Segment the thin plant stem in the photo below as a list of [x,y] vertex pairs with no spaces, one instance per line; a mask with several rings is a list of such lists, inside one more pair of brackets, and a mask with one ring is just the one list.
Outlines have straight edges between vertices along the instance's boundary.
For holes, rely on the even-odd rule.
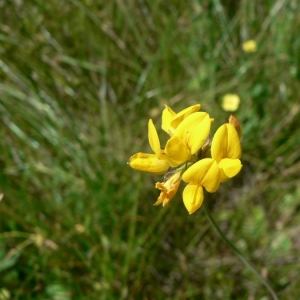
[[230,242],[224,234],[214,219],[207,205],[207,201],[204,201],[204,210],[207,217],[212,225],[216,230],[220,236],[226,243],[230,248],[234,250],[235,253],[240,259],[244,264],[244,265],[248,267],[264,285],[268,290],[272,296],[274,300],[278,300],[278,298],[276,294],[272,288],[268,283],[260,274],[250,262],[246,260],[244,256],[242,254],[235,246],[235,245]]

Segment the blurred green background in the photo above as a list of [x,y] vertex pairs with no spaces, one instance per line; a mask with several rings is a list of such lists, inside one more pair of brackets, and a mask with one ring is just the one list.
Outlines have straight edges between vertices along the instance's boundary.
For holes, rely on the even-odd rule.
[[[5,196],[0,203],[0,299],[250,299],[270,299],[267,290],[224,243],[211,226],[202,209],[189,216],[182,202],[181,190],[166,208],[153,207],[159,193],[153,186],[162,177],[139,173],[131,169],[126,163],[131,155],[139,151],[148,152],[147,124],[150,117],[160,129],[161,113],[165,103],[177,111],[198,102],[215,120],[213,133],[230,115],[221,106],[223,96],[228,93],[238,94],[242,102],[235,114],[243,125],[243,170],[237,177],[223,185],[216,193],[205,196],[214,217],[226,235],[268,281],[281,299],[299,299],[300,291],[300,214],[300,103],[299,98],[300,76],[300,4],[297,0],[236,1],[228,0],[150,1],[92,0],[48,1],[1,0],[0,5],[0,112],[1,116],[0,191]],[[242,44],[249,39],[257,41],[257,51],[252,53],[243,52]]]

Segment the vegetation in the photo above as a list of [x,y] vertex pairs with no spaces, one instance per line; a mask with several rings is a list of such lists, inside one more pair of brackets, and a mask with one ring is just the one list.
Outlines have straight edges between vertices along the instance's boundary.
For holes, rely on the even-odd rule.
[[[300,104],[299,100],[300,68],[300,2],[291,0],[257,1],[205,0],[201,1],[116,1],[71,0],[33,1],[12,0],[0,2],[0,104],[1,124],[0,179],[3,198],[0,203],[0,299],[269,299],[269,292],[222,240],[207,219],[202,208],[189,217],[179,193],[166,208],[152,206],[160,192],[153,185],[162,178],[136,172],[125,164],[131,155],[139,151],[148,152],[147,125],[149,117],[160,127],[160,115],[165,103],[177,111],[198,102],[215,119],[214,130],[230,116],[221,108],[222,97],[228,93],[238,94],[242,102],[235,114],[243,125],[243,170],[234,180],[222,185],[217,193],[204,195],[212,214],[226,235],[267,280],[281,299],[297,299],[300,294],[299,277],[300,175]],[[257,52],[245,53],[241,45],[250,38],[257,42]]]

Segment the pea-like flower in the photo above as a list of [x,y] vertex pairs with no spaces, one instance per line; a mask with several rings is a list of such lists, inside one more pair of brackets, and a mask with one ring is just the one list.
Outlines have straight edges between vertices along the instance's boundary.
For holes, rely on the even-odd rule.
[[213,139],[211,147],[211,154],[212,158],[206,158],[199,161],[194,164],[189,168],[185,172],[182,177],[182,180],[188,183],[183,192],[183,200],[187,209],[190,214],[194,213],[202,204],[204,198],[203,191],[203,187],[209,192],[213,193],[217,190],[221,182],[224,182],[238,174],[242,167],[242,165],[239,159],[241,155],[241,146],[238,134],[233,125],[226,123],[217,130]]
[[161,150],[160,141],[157,132],[152,120],[150,119],[148,123],[148,135],[149,143],[151,148],[155,154],[151,154],[139,152],[130,157],[130,161],[129,164],[132,168],[137,170],[142,171],[148,172],[156,174],[163,174],[169,169],[169,165],[167,157],[162,149]]
[[183,192],[183,201],[186,208],[190,214],[194,213],[202,204],[204,197],[203,190],[203,186],[209,192],[213,193],[217,190],[220,184],[220,178],[221,174],[217,163],[214,159],[210,158],[206,158],[199,161],[186,170],[181,179],[189,184],[185,188]]
[[239,173],[242,167],[241,161],[239,159],[242,153],[240,139],[237,131],[232,124],[226,123],[219,127],[214,136],[211,147],[211,152],[212,158],[216,160],[219,168],[221,172],[221,182],[224,182],[233,177]]
[[211,122],[209,115],[205,112],[195,112],[184,119],[178,126],[174,132],[174,134],[168,141],[165,148],[165,152],[168,158],[171,167],[176,167],[188,161],[191,157],[193,155],[200,150],[201,147],[203,146],[209,135]]

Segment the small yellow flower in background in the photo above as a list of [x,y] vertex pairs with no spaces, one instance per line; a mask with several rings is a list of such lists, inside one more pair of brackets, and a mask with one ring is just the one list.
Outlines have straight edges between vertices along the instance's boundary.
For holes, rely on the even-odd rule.
[[41,248],[44,243],[45,239],[45,238],[42,234],[38,233],[37,234],[33,234],[31,235],[31,239],[35,244],[38,248]]
[[85,232],[85,227],[81,224],[77,223],[79,224],[75,224],[75,228],[76,232],[79,232],[77,233],[81,234]]
[[242,132],[242,128],[237,118],[231,115],[229,119],[229,123],[224,124],[218,128],[212,140],[209,138],[212,119],[207,112],[199,112],[200,105],[193,105],[176,114],[171,108],[166,106],[162,114],[162,128],[170,137],[166,144],[165,148],[161,148],[157,132],[153,124],[152,120],[149,120],[148,127],[148,137],[150,146],[155,154],[137,153],[130,158],[129,165],[136,170],[145,171],[156,174],[166,173],[164,182],[158,182],[155,187],[161,191],[160,195],[154,205],[161,205],[166,206],[174,196],[179,188],[182,179],[187,185],[183,192],[183,201],[187,211],[191,214],[201,207],[204,199],[203,188],[211,193],[216,192],[220,184],[237,175],[240,171],[242,167],[240,159],[242,152],[240,141],[240,137]]
[[238,108],[240,103],[240,99],[238,95],[236,94],[225,94],[222,100],[222,108],[226,111],[236,111]]
[[245,42],[244,42],[242,46],[244,52],[249,53],[253,53],[257,51],[257,44],[255,40],[249,40]]

